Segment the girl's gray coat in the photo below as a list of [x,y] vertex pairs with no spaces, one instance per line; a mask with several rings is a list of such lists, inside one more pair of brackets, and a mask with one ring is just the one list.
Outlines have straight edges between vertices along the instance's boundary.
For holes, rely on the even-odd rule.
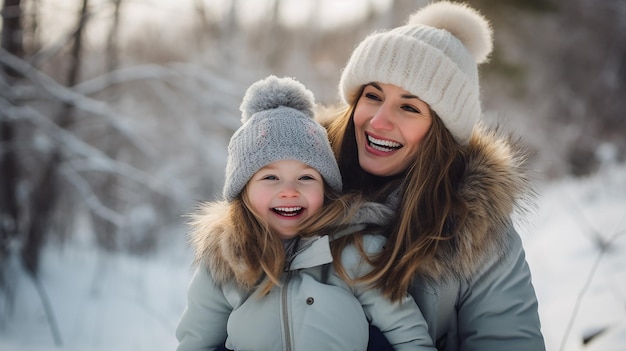
[[[420,268],[410,292],[418,304],[429,325],[429,331],[439,350],[454,351],[458,350],[471,351],[536,351],[545,350],[538,314],[538,304],[521,240],[511,221],[512,213],[527,211],[532,193],[529,189],[523,166],[525,159],[523,151],[508,139],[500,136],[494,131],[477,128],[467,148],[469,155],[464,177],[459,191],[469,210],[469,218],[463,227],[458,229],[455,239],[441,242],[434,262]],[[391,204],[398,201],[398,196],[391,194],[390,199]]]
[[[387,337],[397,350],[435,350],[424,319],[412,298],[408,294],[401,303],[393,304],[383,298],[379,291],[359,286],[349,286],[333,270],[328,236],[301,240],[292,261],[281,278],[281,285],[273,288],[268,295],[262,296],[236,283],[240,272],[240,259],[231,243],[233,232],[225,214],[228,204],[219,201],[204,208],[192,232],[192,240],[199,263],[188,290],[188,302],[176,332],[179,343],[178,350],[214,350],[226,341],[226,347],[235,350],[338,350],[366,350],[368,342],[369,321],[385,332]],[[367,268],[354,247],[349,247],[342,253],[342,262],[351,277],[361,276]],[[384,206],[364,207],[355,218],[355,223],[361,220],[370,222],[382,220]],[[364,246],[369,253],[378,252],[384,243],[382,236],[365,235]],[[328,268],[328,277],[322,277]]]

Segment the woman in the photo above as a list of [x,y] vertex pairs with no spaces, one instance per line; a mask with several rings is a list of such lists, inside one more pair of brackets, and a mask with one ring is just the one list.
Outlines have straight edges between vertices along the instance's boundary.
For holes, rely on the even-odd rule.
[[[477,64],[485,62],[492,49],[492,31],[486,19],[465,4],[438,2],[429,5],[412,15],[406,25],[384,32],[377,32],[364,39],[354,51],[342,73],[339,89],[345,107],[337,113],[318,117],[326,126],[343,178],[345,191],[359,191],[375,201],[388,203],[396,209],[388,234],[388,244],[373,262],[374,270],[364,278],[393,299],[400,298],[407,289],[419,305],[429,326],[429,332],[439,350],[545,350],[535,294],[521,241],[512,224],[511,213],[525,209],[523,204],[531,195],[523,168],[525,158],[522,151],[508,139],[482,126]],[[370,343],[378,343],[380,338],[371,337]]]

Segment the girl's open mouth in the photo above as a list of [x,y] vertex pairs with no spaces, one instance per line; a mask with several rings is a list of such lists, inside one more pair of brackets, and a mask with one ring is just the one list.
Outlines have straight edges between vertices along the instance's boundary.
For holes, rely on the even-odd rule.
[[292,217],[296,216],[302,212],[304,208],[300,207],[277,207],[272,209],[275,213],[281,216],[288,217]]

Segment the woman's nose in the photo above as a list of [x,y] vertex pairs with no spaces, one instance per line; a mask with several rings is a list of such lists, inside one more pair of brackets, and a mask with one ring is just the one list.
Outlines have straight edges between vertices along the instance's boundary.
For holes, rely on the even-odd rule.
[[376,112],[370,121],[370,125],[376,130],[383,130],[387,131],[393,129],[393,124],[390,118],[391,114],[390,108],[383,103]]

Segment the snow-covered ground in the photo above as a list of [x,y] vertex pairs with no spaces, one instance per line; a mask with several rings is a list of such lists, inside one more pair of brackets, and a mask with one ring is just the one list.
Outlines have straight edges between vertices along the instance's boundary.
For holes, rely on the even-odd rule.
[[[626,166],[609,166],[591,178],[563,180],[542,186],[538,210],[531,217],[531,224],[520,227],[540,305],[540,314],[548,351],[567,350],[626,351]],[[586,345],[581,344],[583,339],[599,331],[604,331]]]
[[[186,248],[183,229],[172,230],[172,241],[157,254],[146,257],[132,257],[122,254],[102,253],[86,237],[69,245],[49,245],[43,258],[40,280],[48,298],[43,300],[37,292],[36,281],[23,274],[18,274],[15,290],[16,298],[10,317],[1,316],[0,351],[88,350],[145,351],[174,350],[176,346],[174,330],[185,303],[186,286],[190,278],[191,252]],[[588,179],[572,179],[541,185],[539,204],[528,222],[520,227],[540,304],[540,314],[548,351],[567,350],[626,351],[626,165],[609,167]],[[583,338],[598,331],[603,331],[587,345],[583,345]],[[53,317],[46,313],[42,301],[48,301]]]

